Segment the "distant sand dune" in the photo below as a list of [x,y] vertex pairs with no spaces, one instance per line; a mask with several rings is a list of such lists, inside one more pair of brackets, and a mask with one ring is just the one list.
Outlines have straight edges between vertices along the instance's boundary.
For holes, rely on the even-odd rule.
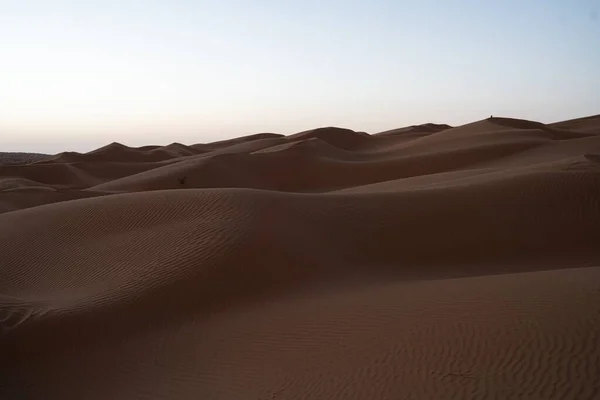
[[15,399],[390,399],[600,399],[600,116],[552,124],[496,117],[457,127],[435,124],[419,125],[370,135],[342,128],[321,128],[292,135],[260,134],[208,144],[130,147],[115,143],[85,154],[68,152],[29,163],[0,166],[0,369],[0,398]]
[[377,136],[400,136],[398,135],[407,136],[415,136],[416,134],[420,134],[424,135],[437,132],[452,128],[450,125],[443,124],[439,124],[427,123],[428,124],[417,125],[386,131],[375,134]]
[[0,166],[5,165],[19,165],[32,163],[52,157],[46,154],[34,153],[12,152],[0,152]]

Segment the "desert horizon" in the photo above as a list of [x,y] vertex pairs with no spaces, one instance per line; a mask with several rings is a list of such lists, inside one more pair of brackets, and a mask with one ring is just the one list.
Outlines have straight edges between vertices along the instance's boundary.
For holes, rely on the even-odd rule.
[[114,142],[84,154],[67,150],[59,154],[0,153],[0,397],[8,399],[302,399],[599,399],[600,390],[600,114],[549,124],[497,115],[459,126],[427,123],[371,134],[344,128],[324,127],[288,135],[264,133],[206,143],[130,146]]

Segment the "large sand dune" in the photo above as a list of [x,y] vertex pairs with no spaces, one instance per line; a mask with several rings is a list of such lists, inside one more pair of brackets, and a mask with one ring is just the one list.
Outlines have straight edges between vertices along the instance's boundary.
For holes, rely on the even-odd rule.
[[209,144],[130,147],[115,143],[85,154],[69,152],[0,167],[0,399],[600,399],[600,116],[549,124],[506,118],[492,118],[457,127],[428,124],[372,134],[337,128],[322,128],[291,135],[261,134]]

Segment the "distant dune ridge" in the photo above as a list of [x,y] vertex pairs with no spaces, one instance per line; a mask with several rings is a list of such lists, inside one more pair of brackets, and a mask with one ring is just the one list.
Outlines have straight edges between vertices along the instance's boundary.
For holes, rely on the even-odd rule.
[[17,165],[26,164],[45,159],[51,156],[44,154],[34,153],[14,152],[0,152],[0,165]]
[[205,144],[129,147],[116,142],[87,153],[66,152],[55,155],[0,152],[0,398],[13,399],[567,399],[600,399],[600,115],[550,124],[495,116],[458,127],[439,124],[425,124],[371,134],[331,126],[288,136],[266,133]]

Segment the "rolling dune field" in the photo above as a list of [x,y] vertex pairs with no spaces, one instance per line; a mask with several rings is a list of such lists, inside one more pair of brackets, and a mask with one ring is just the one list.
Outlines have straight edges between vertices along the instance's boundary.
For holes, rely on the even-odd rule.
[[130,147],[115,142],[89,153],[66,152],[55,155],[4,155],[0,173],[0,399],[600,399],[600,115],[552,124],[495,117],[456,127],[431,123],[372,134],[337,128],[320,128],[288,136],[266,133],[206,144]]

